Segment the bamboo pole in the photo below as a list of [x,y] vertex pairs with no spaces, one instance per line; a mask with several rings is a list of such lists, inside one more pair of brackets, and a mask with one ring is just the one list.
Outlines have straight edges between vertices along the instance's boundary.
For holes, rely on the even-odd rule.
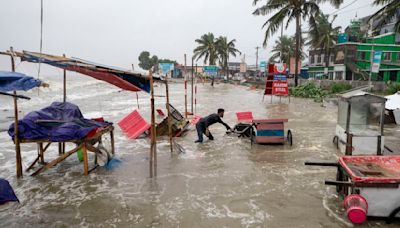
[[197,99],[197,77],[198,79],[197,75],[198,77],[197,72],[198,74],[197,70],[197,66],[198,67],[196,63],[195,80],[194,95],[194,113],[192,114],[196,113]]
[[[170,147],[171,155],[173,152],[173,144],[172,139],[173,141],[172,132],[172,128],[171,115],[170,108],[169,91],[168,78],[167,76],[165,80],[166,92],[166,99],[167,105],[166,103],[168,116],[167,118],[168,124],[168,131],[169,137]],[[171,73],[172,75],[172,70]]]
[[138,92],[136,92],[137,108],[140,109],[139,101]]
[[187,118],[187,74],[186,76],[187,72],[186,63],[187,65],[186,58],[186,54],[184,54],[184,65],[185,63],[184,68],[184,89],[185,105],[185,118]]
[[150,176],[152,179],[153,175],[153,170],[154,172],[154,176],[157,176],[157,162],[156,143],[156,137],[155,114],[154,97],[154,93],[153,78],[151,70],[150,69],[149,75],[150,79],[151,99],[151,137],[150,156]]
[[[63,101],[65,104],[66,100],[66,69],[64,69],[63,72]],[[64,53],[63,55],[64,59],[66,56]]]
[[[16,165],[17,177],[21,177],[23,176],[22,169],[22,163],[21,152],[19,136],[18,115],[18,110],[17,93],[14,89],[13,93],[14,95],[13,100],[14,98],[14,139],[16,154]],[[11,56],[11,64],[12,72],[15,72],[15,61],[13,55],[13,49],[14,48],[10,47]]]
[[191,110],[192,116],[194,111],[193,108],[194,108],[193,106],[194,98],[193,94],[194,96],[194,85],[193,87],[194,83],[194,60],[192,57],[192,64],[191,77],[192,75],[191,80]]
[[[67,72],[65,68],[63,71],[63,101],[65,104],[67,97],[67,91],[66,93],[67,87],[66,83],[67,77],[66,79],[67,75]],[[61,142],[59,144],[59,153],[60,155],[65,153],[65,143]],[[63,55],[64,59],[66,56],[64,53]]]

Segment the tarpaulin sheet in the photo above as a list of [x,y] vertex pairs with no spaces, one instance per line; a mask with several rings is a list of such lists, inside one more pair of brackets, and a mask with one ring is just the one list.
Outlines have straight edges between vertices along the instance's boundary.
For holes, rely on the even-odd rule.
[[14,192],[8,181],[4,179],[0,178],[0,205],[4,204],[8,202],[15,201],[19,202],[19,201]]
[[[71,103],[65,102],[53,102],[50,106],[40,110],[28,113],[23,119],[19,121],[19,136],[21,139],[36,140],[41,140],[45,139],[54,142],[59,142],[83,139],[92,131],[97,129],[100,127],[105,127],[113,124],[112,123],[85,119],[77,106]],[[8,132],[11,137],[14,138],[14,123],[10,127]]]
[[21,90],[26,91],[31,89],[35,87],[39,87],[41,83],[41,81],[34,78],[21,73],[15,72],[0,71],[0,91],[4,92],[15,91],[19,91]]
[[[139,73],[130,72],[113,67],[106,66],[77,58],[68,58],[60,56],[51,55],[24,51],[21,56],[21,60],[30,62],[39,63],[49,64],[49,65],[71,71],[77,72],[94,78],[100,80],[107,82],[125,90],[137,92],[140,91],[150,92],[150,81],[148,77],[143,75]],[[158,80],[158,78],[153,76],[153,79]]]

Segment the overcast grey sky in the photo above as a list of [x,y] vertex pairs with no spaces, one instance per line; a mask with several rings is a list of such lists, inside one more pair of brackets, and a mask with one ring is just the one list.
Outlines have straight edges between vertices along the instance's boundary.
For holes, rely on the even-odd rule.
[[[96,62],[130,69],[131,62],[137,67],[138,57],[141,51],[147,50],[161,58],[175,59],[182,64],[184,52],[190,58],[195,47],[195,39],[208,32],[212,32],[217,36],[221,35],[228,36],[228,39],[236,39],[238,49],[244,53],[248,64],[255,64],[255,46],[262,46],[264,31],[260,28],[268,17],[256,16],[251,15],[255,8],[251,0],[107,0],[44,0],[44,29],[43,52],[45,53],[78,57]],[[5,50],[12,46],[17,50],[38,51],[40,38],[40,0],[0,0],[0,50]],[[339,12],[335,24],[346,27],[356,14],[361,17],[374,13],[379,8],[371,6],[372,0],[345,0],[341,7],[354,3]],[[260,51],[260,60],[267,59],[276,36],[269,41],[267,48]],[[0,56],[0,70],[9,70],[9,58]],[[320,5],[325,13],[331,13],[336,10],[328,4]],[[291,25],[284,33],[288,35],[294,35],[294,25]]]

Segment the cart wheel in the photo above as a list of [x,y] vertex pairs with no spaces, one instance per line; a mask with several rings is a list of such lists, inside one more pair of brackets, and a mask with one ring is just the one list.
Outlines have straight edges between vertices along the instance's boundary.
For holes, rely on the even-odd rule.
[[287,140],[291,147],[293,145],[293,141],[292,134],[291,130],[288,130],[287,133]]
[[250,134],[251,146],[253,146],[253,144],[256,144],[256,135],[255,130],[253,125],[251,128]]
[[395,218],[396,216],[400,211],[400,207],[397,208],[391,212],[391,213],[387,219],[386,218],[386,223],[389,224],[391,224]]
[[339,140],[338,136],[334,136],[333,138],[333,142],[336,146],[337,149],[339,149]]

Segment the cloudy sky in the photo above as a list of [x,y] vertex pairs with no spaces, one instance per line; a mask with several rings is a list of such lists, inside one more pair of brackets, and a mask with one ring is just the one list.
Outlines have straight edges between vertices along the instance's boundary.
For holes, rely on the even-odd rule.
[[[255,8],[252,4],[252,0],[108,0],[44,0],[44,15],[43,52],[45,53],[78,57],[96,62],[130,69],[132,62],[137,67],[139,54],[142,50],[147,50],[161,58],[175,59],[182,63],[184,52],[190,58],[195,47],[195,39],[208,32],[213,32],[216,36],[223,35],[231,39],[236,39],[238,49],[246,55],[246,63],[255,65],[255,46],[262,46],[264,32],[261,28],[267,17],[251,15]],[[0,0],[0,50],[4,51],[11,46],[16,50],[38,51],[40,40],[40,0]],[[344,0],[335,23],[344,27],[357,15],[361,17],[369,15],[379,9],[371,5],[373,0]],[[269,41],[267,47],[260,50],[260,60],[267,59],[276,36]],[[0,70],[9,70],[9,58],[0,55]],[[332,13],[338,10],[325,3],[321,7],[325,13]],[[294,24],[283,32],[288,35],[294,35]],[[240,55],[236,60],[240,60]]]

